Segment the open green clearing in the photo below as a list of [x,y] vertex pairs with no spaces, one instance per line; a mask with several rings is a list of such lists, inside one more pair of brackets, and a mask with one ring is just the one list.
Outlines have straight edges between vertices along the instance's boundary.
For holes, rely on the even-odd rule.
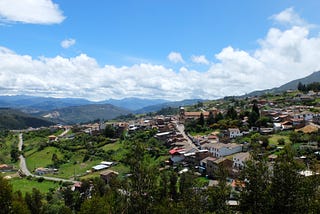
[[276,145],[280,144],[278,142],[278,140],[282,138],[283,139],[284,139],[286,144],[289,143],[291,143],[290,139],[289,141],[289,136],[275,134],[273,135],[269,138],[269,141],[270,145]]
[[24,196],[26,192],[32,192],[33,187],[34,188],[37,188],[40,192],[45,193],[46,193],[51,189],[56,189],[60,186],[59,182],[45,181],[39,182],[35,179],[29,180],[26,178],[14,178],[10,180],[11,185],[12,184],[14,192],[19,190],[20,191],[21,191]]
[[57,154],[58,158],[61,158],[62,156],[62,155],[58,149],[54,147],[47,147],[42,150],[37,152],[37,151],[34,152],[30,155],[26,156],[27,166],[30,171],[32,171],[37,168],[40,167],[46,167],[51,164],[52,164],[52,158],[53,154]]

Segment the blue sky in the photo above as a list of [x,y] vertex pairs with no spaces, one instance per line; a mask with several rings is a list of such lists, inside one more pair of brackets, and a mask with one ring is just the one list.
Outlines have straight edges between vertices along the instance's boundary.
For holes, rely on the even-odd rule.
[[115,1],[79,0],[0,0],[0,94],[5,95],[21,94],[60,97],[78,97],[93,100],[102,100],[112,98],[118,99],[126,97],[159,98],[174,100],[193,98],[213,99],[231,95],[239,95],[256,90],[279,86],[293,79],[300,78],[320,69],[318,49],[320,45],[319,29],[320,15],[318,11],[320,1],[277,0],[261,1],[252,0],[236,1],[199,0],[195,1],[181,0],[119,0]]

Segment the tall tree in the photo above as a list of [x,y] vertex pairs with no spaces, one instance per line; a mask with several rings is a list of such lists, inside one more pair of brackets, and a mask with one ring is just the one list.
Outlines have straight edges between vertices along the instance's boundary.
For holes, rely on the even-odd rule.
[[201,112],[200,116],[198,120],[198,126],[199,124],[202,128],[204,126],[205,122],[204,116],[202,112]]
[[231,106],[227,109],[226,118],[233,120],[239,119],[238,118],[238,116],[236,111],[233,106]]
[[210,111],[206,122],[208,126],[213,125],[216,121],[215,122],[215,117],[212,111]]
[[284,149],[284,153],[279,157],[274,166],[271,189],[274,199],[273,210],[278,213],[295,213],[299,212],[299,208],[302,204],[302,198],[299,190],[302,186],[302,178],[298,172],[301,169],[299,165],[294,159],[294,151],[292,145],[286,145]]
[[25,200],[32,214],[38,214],[42,212],[43,204],[42,200],[43,198],[42,194],[41,193],[38,189],[34,188],[32,189],[32,193],[28,193],[28,191],[25,196]]
[[12,187],[6,179],[4,179],[0,174],[0,214],[6,214],[11,213],[12,209]]
[[247,161],[244,169],[241,175],[241,180],[244,182],[239,185],[240,190],[240,210],[245,213],[270,213],[271,209],[272,201],[270,189],[270,173],[267,165],[266,158],[259,155],[260,153],[258,146],[251,154],[252,157],[251,160]]

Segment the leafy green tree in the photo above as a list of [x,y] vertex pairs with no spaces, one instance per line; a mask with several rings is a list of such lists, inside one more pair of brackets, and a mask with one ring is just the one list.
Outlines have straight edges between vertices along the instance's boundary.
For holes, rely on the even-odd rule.
[[110,124],[106,125],[104,132],[105,136],[109,138],[115,138],[116,136],[116,131],[114,127]]
[[198,118],[198,123],[196,123],[202,127],[205,125],[205,121],[203,113],[201,112],[199,119]]
[[215,122],[215,117],[212,111],[210,111],[206,122],[208,126],[209,126],[213,125],[216,121]]
[[14,193],[12,199],[12,210],[14,214],[31,214],[31,213],[22,195],[21,191],[18,191]]
[[77,213],[82,214],[86,214],[91,213],[100,214],[111,213],[111,207],[107,200],[103,197],[98,196],[94,196],[93,198],[88,199],[83,203],[79,212]]
[[266,158],[260,156],[260,152],[258,147],[254,149],[251,155],[252,159],[246,162],[246,165],[244,169],[241,174],[241,179],[244,183],[239,185],[240,191],[240,210],[245,213],[270,213],[272,204],[272,195],[270,191],[270,180],[271,182],[270,173],[267,164]]
[[15,146],[14,145],[11,149],[10,156],[11,154],[11,161],[13,162],[17,162],[19,159],[20,153],[17,147]]
[[274,166],[271,188],[271,191],[274,198],[273,211],[277,213],[296,213],[300,211],[299,207],[303,206],[303,201],[299,190],[302,186],[302,179],[299,173],[298,173],[301,168],[298,163],[294,159],[294,151],[292,145],[287,145],[284,149],[284,153],[278,158]]
[[32,214],[38,214],[42,212],[43,208],[43,203],[42,201],[43,197],[41,193],[38,189],[34,188],[32,189],[32,193],[26,193],[25,198],[26,204],[28,205],[29,209],[30,210]]
[[7,214],[12,212],[12,187],[6,179],[4,179],[0,174],[0,214]]
[[128,182],[128,190],[130,193],[129,200],[130,210],[134,213],[140,212],[145,213],[149,212],[152,208],[153,203],[153,199],[156,189],[157,180],[159,171],[155,162],[146,151],[146,149],[141,141],[136,140],[130,143],[129,142],[128,152],[126,155],[124,162],[130,167],[130,171],[131,175]]
[[217,173],[219,182],[217,186],[209,187],[207,191],[208,199],[208,208],[207,206],[208,211],[219,214],[220,213],[222,214],[227,213],[231,213],[231,211],[229,207],[226,203],[226,202],[229,198],[230,197],[231,189],[229,185],[227,185],[227,174],[226,170],[222,167],[219,167]]
[[228,118],[232,120],[234,120],[238,119],[238,116],[236,111],[232,105],[231,107],[230,107],[227,109],[226,118]]

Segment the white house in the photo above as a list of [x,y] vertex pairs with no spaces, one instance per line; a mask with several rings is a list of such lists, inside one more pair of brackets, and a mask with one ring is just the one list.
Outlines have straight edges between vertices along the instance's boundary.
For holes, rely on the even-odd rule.
[[228,129],[229,137],[230,138],[235,138],[241,136],[242,136],[242,134],[239,129],[240,128],[230,128]]
[[243,169],[244,165],[245,167],[245,162],[250,159],[250,153],[248,152],[240,152],[242,153],[238,153],[233,156],[233,168],[239,169]]
[[313,112],[308,111],[304,111],[302,112],[294,115],[294,119],[305,119],[303,120],[308,121],[312,120],[315,115]]
[[237,153],[242,151],[242,146],[241,144],[231,143],[226,144],[222,143],[215,143],[210,146],[210,148],[208,148],[209,152],[213,154],[214,157],[222,157]]

